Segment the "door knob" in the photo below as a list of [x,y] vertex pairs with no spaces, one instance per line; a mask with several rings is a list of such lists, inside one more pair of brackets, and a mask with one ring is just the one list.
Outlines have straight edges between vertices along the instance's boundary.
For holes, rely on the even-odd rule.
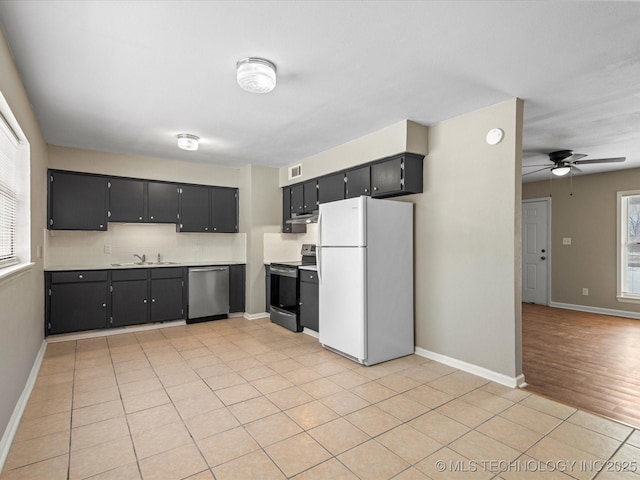
[[542,255],[541,260],[545,260],[546,258],[547,257],[543,256]]
[[543,249],[542,248],[541,253],[545,253],[546,251],[547,250]]

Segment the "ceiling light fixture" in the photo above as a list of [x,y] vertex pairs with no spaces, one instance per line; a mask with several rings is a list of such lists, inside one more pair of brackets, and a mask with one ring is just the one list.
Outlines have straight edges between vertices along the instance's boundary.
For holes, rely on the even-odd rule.
[[569,173],[572,167],[568,166],[560,166],[558,167],[552,168],[551,171],[554,175],[559,176],[563,176]]
[[273,90],[276,85],[276,66],[271,62],[261,58],[243,58],[237,62],[237,81],[240,87],[244,90],[253,93],[267,93]]
[[178,147],[183,150],[194,151],[198,150],[198,143],[199,137],[194,135],[184,133],[182,134],[178,134]]

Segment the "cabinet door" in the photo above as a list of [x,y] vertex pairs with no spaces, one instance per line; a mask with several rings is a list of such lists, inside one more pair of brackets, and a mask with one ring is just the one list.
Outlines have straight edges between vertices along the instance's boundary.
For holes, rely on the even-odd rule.
[[178,223],[178,186],[170,183],[156,182],[148,182],[147,220],[152,223]]
[[213,187],[211,190],[211,221],[212,231],[218,233],[238,233],[238,189],[233,188]]
[[139,223],[144,221],[144,181],[127,179],[111,178],[109,181],[109,221],[116,222],[122,222]]
[[318,200],[319,204],[325,203],[338,200],[341,200],[345,198],[344,173],[340,173],[324,177],[318,178]]
[[371,177],[371,168],[368,166],[347,171],[345,175],[346,177],[346,198],[352,198],[364,195],[369,196],[371,195],[371,189],[370,185]]
[[371,173],[372,193],[374,197],[387,195],[396,192],[401,192],[403,189],[403,161],[402,157],[397,157],[371,166]]
[[108,202],[106,177],[54,171],[49,171],[48,217],[48,228],[54,230],[107,230],[107,206]]
[[148,294],[148,280],[140,280],[112,282],[112,290],[111,294],[112,304],[111,320],[110,325],[116,327],[146,323],[149,321],[148,316],[149,309]]
[[230,308],[230,312],[245,312],[245,265],[229,265],[229,286],[230,290],[229,294]]
[[271,279],[270,274],[270,265],[265,265],[265,312],[269,312],[270,310],[270,297],[271,287],[270,283]]
[[285,222],[291,218],[292,208],[291,199],[292,193],[290,187],[282,187],[282,229],[283,233],[306,233],[306,224],[292,224]]
[[151,280],[151,302],[150,313],[152,322],[175,320],[184,318],[184,309],[183,280],[180,278],[160,278]]
[[210,228],[210,211],[209,188],[204,186],[181,186],[180,201],[180,215],[179,232],[208,232]]
[[314,180],[303,183],[303,195],[304,199],[303,203],[304,213],[310,213],[318,209],[317,184],[317,180]]
[[107,282],[85,282],[81,283],[72,283],[54,284],[50,286],[48,334],[56,334],[79,331],[105,328],[107,323]]
[[319,316],[318,284],[310,282],[300,282],[300,301],[299,305],[300,323],[301,326],[309,328],[318,332]]
[[291,186],[291,212],[293,213],[300,214],[304,213],[304,186],[305,185],[301,184]]

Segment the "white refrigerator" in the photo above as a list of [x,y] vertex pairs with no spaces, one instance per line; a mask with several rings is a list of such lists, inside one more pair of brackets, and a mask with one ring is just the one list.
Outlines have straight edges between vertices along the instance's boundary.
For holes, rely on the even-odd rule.
[[361,197],[321,204],[319,209],[317,258],[319,286],[319,341],[324,346],[365,365],[371,365],[414,353],[413,236],[413,203]]

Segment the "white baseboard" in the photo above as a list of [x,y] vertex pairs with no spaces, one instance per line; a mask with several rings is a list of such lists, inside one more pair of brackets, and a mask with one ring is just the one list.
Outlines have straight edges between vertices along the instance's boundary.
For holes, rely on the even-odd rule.
[[4,433],[0,441],[0,471],[2,471],[12,443],[18,428],[21,419],[36,381],[43,358],[46,350],[47,342],[43,340],[32,367],[24,388],[15,406]]
[[262,318],[266,318],[270,317],[269,313],[265,312],[262,312],[254,314],[250,314],[245,312],[243,316],[244,316],[245,319],[250,320],[254,320]]
[[186,325],[186,320],[177,320],[168,322],[124,327],[103,329],[84,332],[73,333],[65,334],[51,335],[46,338],[46,343],[56,343],[66,341],[79,340],[98,337],[140,332],[143,331],[160,329]]
[[585,312],[590,313],[601,314],[620,317],[635,319],[640,319],[640,313],[621,310],[612,309],[596,307],[571,304],[556,302],[551,302],[549,305],[550,307],[566,309]]
[[244,317],[244,313],[242,312],[233,312],[235,313],[230,313],[228,314],[228,318],[242,318]]
[[303,333],[308,335],[317,339],[319,338],[319,336],[318,332],[315,331],[305,327],[303,327]]
[[415,349],[415,354],[478,376],[486,379],[506,386],[512,388],[518,388],[526,385],[523,373],[515,377],[506,375],[472,364],[450,357],[433,352],[416,346]]

